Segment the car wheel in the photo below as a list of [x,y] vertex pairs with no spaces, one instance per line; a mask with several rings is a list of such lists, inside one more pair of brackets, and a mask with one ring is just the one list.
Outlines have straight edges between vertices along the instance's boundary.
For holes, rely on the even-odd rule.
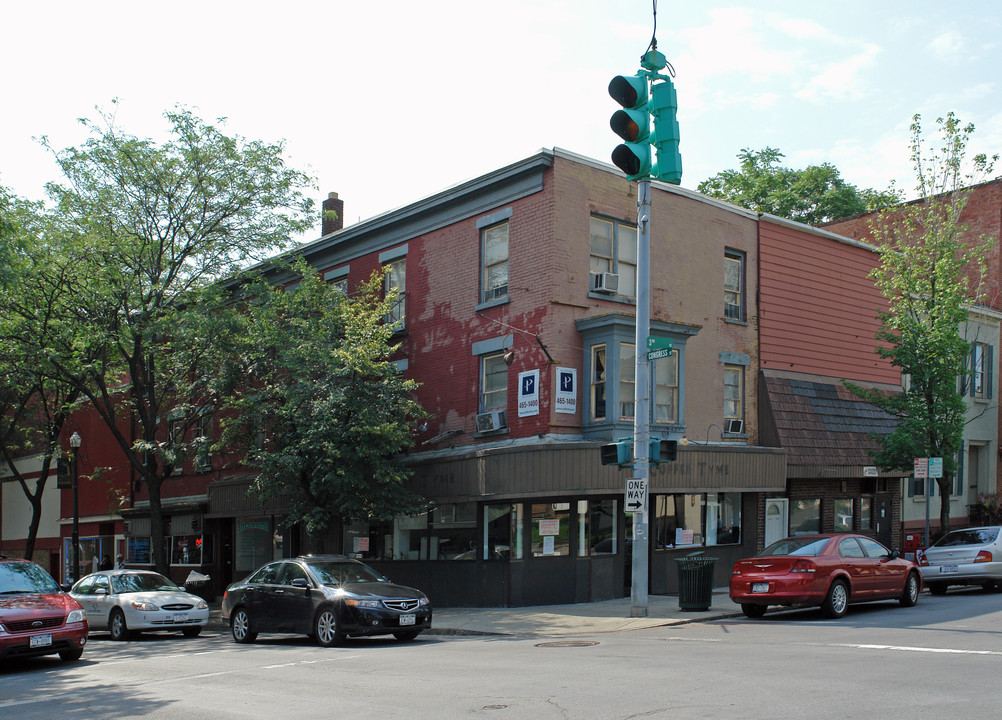
[[396,640],[403,642],[412,641],[420,634],[421,630],[410,630],[404,631],[394,632],[393,635]]
[[920,583],[916,573],[912,572],[908,574],[902,594],[899,600],[900,604],[905,607],[911,607],[917,604],[918,599]]
[[83,652],[83,647],[70,650],[66,650],[59,652],[59,657],[64,661],[70,662],[79,660],[82,656]]
[[195,627],[191,628],[186,628],[182,630],[183,637],[191,638],[198,637],[201,631],[201,627]]
[[231,619],[231,631],[234,641],[238,643],[253,643],[257,636],[257,633],[252,631],[249,615],[245,608],[239,608],[233,612]]
[[929,590],[932,595],[936,595],[938,596],[946,594],[948,588],[947,584],[939,582],[928,583]]
[[341,643],[346,638],[341,631],[339,621],[337,615],[332,607],[325,607],[320,609],[315,619],[314,625],[314,629],[312,634],[318,644],[323,647],[331,647]]
[[831,585],[821,608],[825,616],[832,619],[837,619],[843,617],[847,612],[849,596],[849,590],[845,581],[841,579],[837,579]]
[[766,613],[767,606],[759,604],[742,603],[741,606],[742,611],[747,618],[760,618]]
[[121,609],[115,607],[111,613],[108,626],[112,641],[123,641],[128,639],[131,634],[127,626],[126,619]]

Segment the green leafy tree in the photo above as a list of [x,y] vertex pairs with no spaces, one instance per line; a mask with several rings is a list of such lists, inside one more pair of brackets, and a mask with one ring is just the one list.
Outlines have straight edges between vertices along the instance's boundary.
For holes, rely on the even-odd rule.
[[74,331],[65,344],[53,346],[46,359],[51,373],[72,384],[97,412],[150,496],[151,544],[155,568],[166,573],[161,485],[186,458],[204,449],[208,440],[199,430],[221,402],[206,379],[208,370],[219,364],[217,338],[233,330],[233,313],[224,304],[219,280],[284,248],[291,236],[312,226],[311,180],[285,165],[283,146],[226,135],[218,124],[207,123],[181,107],[165,114],[171,134],[164,143],[137,138],[115,127],[114,117],[102,113],[102,124],[81,120],[92,134],[82,146],[54,152],[67,182],[47,186],[58,218],[63,281],[69,284],[72,302],[62,304],[61,324]]
[[937,120],[942,146],[929,150],[923,138],[920,115],[915,115],[911,127],[911,159],[916,172],[919,200],[880,214],[870,224],[871,241],[881,250],[881,263],[870,275],[890,305],[887,311],[879,314],[881,325],[877,354],[901,369],[906,378],[904,392],[887,395],[850,385],[854,392],[895,416],[899,422],[892,433],[875,438],[881,444],[874,461],[885,470],[911,471],[914,458],[943,457],[943,477],[937,480],[941,494],[940,525],[943,532],[950,530],[950,491],[962,447],[966,411],[965,392],[970,375],[970,345],[960,333],[970,305],[982,299],[980,279],[993,241],[985,236],[972,243],[966,240],[967,229],[958,222],[970,193],[965,189],[992,170],[994,159],[978,154],[966,167],[966,148],[975,126],[963,124],[951,113]]
[[391,342],[394,327],[387,321],[397,297],[381,297],[381,279],[378,273],[349,297],[317,276],[305,263],[299,263],[294,273],[302,279],[294,291],[279,291],[263,280],[244,288],[246,313],[242,347],[232,356],[241,362],[227,369],[224,447],[241,447],[246,464],[258,471],[252,488],[263,500],[281,494],[289,498],[288,524],[301,523],[307,532],[320,539],[340,522],[373,518],[387,519],[427,509],[427,503],[404,486],[412,471],[397,457],[412,445],[412,427],[426,414],[413,397],[417,384],[404,378],[389,358],[396,347]]
[[699,184],[697,190],[706,195],[757,211],[812,225],[817,225],[839,218],[893,206],[900,201],[900,194],[892,188],[888,191],[862,190],[844,181],[836,167],[828,163],[812,165],[800,170],[783,167],[780,162],[784,156],[778,149],[767,147],[760,151],[742,149],[738,156],[741,163],[740,169],[723,171]]

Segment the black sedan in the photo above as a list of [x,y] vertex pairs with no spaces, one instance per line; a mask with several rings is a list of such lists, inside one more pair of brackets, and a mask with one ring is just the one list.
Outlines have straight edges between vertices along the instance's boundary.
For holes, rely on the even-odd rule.
[[229,586],[223,595],[222,614],[229,622],[234,640],[239,643],[251,643],[262,632],[306,634],[325,647],[336,645],[349,636],[392,635],[400,641],[413,640],[421,631],[432,628],[432,609],[428,598],[419,590],[393,583],[365,564],[344,556],[308,556],[269,562],[245,579]]

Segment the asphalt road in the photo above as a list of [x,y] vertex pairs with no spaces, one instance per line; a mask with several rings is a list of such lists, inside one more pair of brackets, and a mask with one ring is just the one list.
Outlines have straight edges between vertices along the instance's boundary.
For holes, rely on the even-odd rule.
[[553,638],[505,636],[424,636],[408,644],[378,638],[350,641],[341,648],[322,649],[297,636],[262,636],[254,646],[236,646],[227,633],[207,632],[197,639],[150,635],[123,644],[95,632],[81,662],[67,664],[49,657],[0,667],[0,718],[292,718],[535,718],[847,718],[998,717],[997,679],[1002,673],[1002,593],[955,589],[942,598],[923,594],[915,608],[902,608],[895,602],[853,607],[843,620],[826,620],[815,610],[771,612],[759,620],[732,619],[634,631]]

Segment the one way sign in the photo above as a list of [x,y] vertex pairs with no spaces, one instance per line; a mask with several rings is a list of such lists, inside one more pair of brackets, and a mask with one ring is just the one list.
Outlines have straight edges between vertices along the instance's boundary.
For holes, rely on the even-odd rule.
[[643,513],[647,505],[648,482],[646,478],[629,478],[627,482],[625,496],[625,511],[628,513]]

